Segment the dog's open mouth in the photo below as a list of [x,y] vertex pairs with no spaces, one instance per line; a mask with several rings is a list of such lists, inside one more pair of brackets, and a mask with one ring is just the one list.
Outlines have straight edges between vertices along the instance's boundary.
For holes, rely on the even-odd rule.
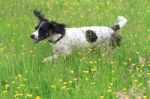
[[37,43],[41,40],[35,39],[33,39],[34,44],[35,43]]

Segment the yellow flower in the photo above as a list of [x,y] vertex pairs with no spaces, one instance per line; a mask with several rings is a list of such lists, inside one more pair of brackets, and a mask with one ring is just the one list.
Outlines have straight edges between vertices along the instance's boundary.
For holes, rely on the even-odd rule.
[[79,55],[81,55],[81,52],[78,52]]
[[131,66],[133,66],[133,67],[137,64],[132,63]]
[[113,71],[112,69],[112,73],[115,73],[114,69]]
[[93,64],[93,61],[88,62],[91,64]]
[[74,74],[74,71],[72,70],[69,72],[72,74]]
[[129,61],[132,61],[131,57],[130,59],[129,57]]
[[140,86],[143,86],[145,84],[141,83],[140,82]]
[[97,83],[93,82],[89,84],[94,85]]
[[62,82],[64,80],[60,79],[59,78],[59,82]]
[[63,85],[66,85],[67,83],[68,82],[63,82]]
[[144,64],[140,65],[143,67],[144,67]]
[[25,71],[26,75],[28,72],[29,71]]
[[5,89],[8,89],[9,88],[9,84],[6,84],[5,87]]
[[113,86],[113,83],[110,83],[110,86]]
[[3,93],[1,94],[6,94],[7,92],[7,90],[5,90],[1,92]]
[[85,16],[82,15],[79,17],[83,18]]
[[111,88],[110,90],[109,88],[108,92],[112,92]]
[[33,53],[33,51],[31,50],[28,52]]
[[15,77],[15,79],[18,79],[18,77]]
[[73,81],[69,81],[70,85]]
[[146,74],[150,76],[150,73],[148,73]]
[[20,96],[23,96],[23,93],[17,93],[12,97],[16,98]]
[[136,52],[136,54],[139,54],[141,52]]
[[28,79],[24,79],[24,81],[28,81]]
[[125,96],[125,99],[129,99],[129,96]]
[[99,11],[99,6],[97,6],[96,7]]
[[20,87],[25,87],[25,84],[20,84]]
[[29,93],[24,96],[26,97],[30,97],[31,99],[32,95],[33,94],[29,94]]
[[110,1],[107,1],[106,4],[109,5],[110,3]]
[[89,71],[88,70],[84,70],[83,73],[89,73]]
[[110,89],[113,87],[109,86],[107,87]]
[[15,98],[19,96],[19,94],[15,94],[14,97]]
[[97,64],[96,60],[95,62],[94,60],[94,64]]
[[83,60],[84,59],[80,59],[81,63]]
[[20,89],[20,87],[17,87],[17,89]]
[[104,96],[100,96],[100,99],[104,99]]
[[106,55],[104,54],[100,54],[104,57]]
[[89,80],[87,77],[85,79],[86,81]]
[[139,68],[137,66],[136,70],[139,71]]
[[77,81],[77,78],[74,78],[74,81]]
[[97,70],[98,69],[95,68],[91,69],[91,72],[96,72]]
[[23,96],[23,93],[20,93],[19,96]]
[[77,85],[74,87],[79,88],[79,86]]
[[67,88],[67,86],[65,85],[61,87],[62,90]]
[[40,96],[36,96],[35,99],[41,99]]
[[51,85],[50,87],[55,89],[56,87],[56,85]]
[[131,68],[130,70],[129,68],[129,72],[132,72]]
[[127,65],[126,61],[125,63],[124,61],[124,65]]
[[22,49],[23,48],[26,46],[22,45]]
[[116,62],[112,61],[111,60],[110,64],[114,64]]
[[18,77],[22,77],[23,76],[19,74]]
[[147,96],[143,96],[143,99],[147,99],[148,97]]
[[20,54],[24,55],[26,53],[23,52]]
[[15,84],[15,81],[12,81],[12,84]]
[[124,88],[123,87],[123,91],[126,91],[128,89]]
[[134,82],[138,82],[139,81],[135,79]]

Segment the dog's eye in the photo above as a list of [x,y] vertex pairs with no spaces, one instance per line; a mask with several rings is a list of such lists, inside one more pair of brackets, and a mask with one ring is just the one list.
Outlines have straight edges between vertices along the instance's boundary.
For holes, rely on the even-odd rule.
[[43,28],[41,28],[38,30],[42,33],[45,33],[47,31]]

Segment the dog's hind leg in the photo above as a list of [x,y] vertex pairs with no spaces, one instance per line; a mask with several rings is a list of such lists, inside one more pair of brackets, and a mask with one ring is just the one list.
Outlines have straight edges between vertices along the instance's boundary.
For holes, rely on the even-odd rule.
[[119,33],[115,32],[111,35],[111,39],[110,44],[113,48],[118,47],[120,46],[121,40],[121,35],[120,37]]

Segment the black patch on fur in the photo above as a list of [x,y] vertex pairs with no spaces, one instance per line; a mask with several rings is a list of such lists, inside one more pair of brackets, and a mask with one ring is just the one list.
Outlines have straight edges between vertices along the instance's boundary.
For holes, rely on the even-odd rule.
[[97,38],[98,38],[95,32],[91,30],[87,30],[86,33],[86,37],[87,41],[92,43],[95,42],[96,42]]
[[[55,43],[61,39],[65,34],[65,24],[58,23],[53,21],[49,21],[48,19],[44,18],[44,17],[41,12],[41,11],[34,10],[33,12],[35,16],[39,19],[39,23],[36,25],[35,30],[38,30],[39,40],[40,41],[49,37],[50,36],[51,36],[57,33],[57,34],[61,34],[61,37],[57,39],[54,43]],[[32,36],[31,38],[33,38]]]
[[63,35],[60,37],[61,38],[57,40],[58,42],[65,34],[65,25],[64,24],[60,24],[52,21],[53,22],[46,22],[42,23],[42,25],[37,29],[39,29],[38,34],[39,32],[39,39],[42,40],[49,37],[50,36],[54,35],[55,33]]
[[116,25],[111,28],[115,31],[116,31],[120,29],[120,26],[118,25]]
[[43,24],[41,27],[39,27],[38,35],[39,33],[39,39],[42,40],[49,37],[49,32],[51,28],[51,24],[48,22],[46,22],[44,23]]
[[63,24],[57,23],[53,21],[51,23],[53,28],[52,29],[52,33],[62,34],[60,35],[62,36],[58,38],[55,42],[53,41],[48,40],[50,41],[48,42],[55,43],[56,43],[64,37],[65,33],[65,26],[67,25]]
[[65,24],[57,23],[53,21],[49,22],[51,23],[53,27],[53,31],[52,32],[60,34],[65,35]]
[[114,32],[111,36],[111,44],[110,45],[114,48],[118,46],[119,48],[121,41],[121,36],[116,32]]

